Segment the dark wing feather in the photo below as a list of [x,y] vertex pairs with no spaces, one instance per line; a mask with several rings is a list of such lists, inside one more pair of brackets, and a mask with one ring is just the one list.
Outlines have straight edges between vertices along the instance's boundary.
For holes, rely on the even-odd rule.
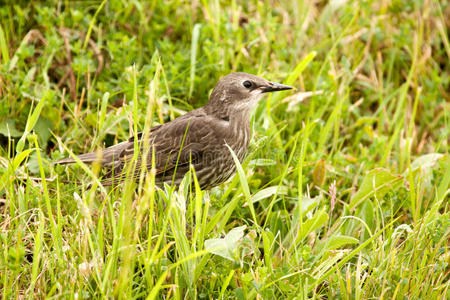
[[[143,165],[146,170],[150,170],[152,162],[152,151],[154,151],[155,159],[155,166],[157,183],[166,182],[171,182],[173,178],[177,183],[189,169],[189,164],[198,165],[202,162],[206,152],[210,152],[215,149],[211,145],[222,147],[224,143],[224,126],[228,126],[228,122],[223,121],[204,114],[195,114],[188,117],[186,115],[152,129],[149,135],[149,142],[147,143],[152,149],[143,150],[143,134],[139,135],[140,152],[135,162],[133,178],[137,178],[141,171]],[[124,176],[123,171],[125,166],[129,165],[134,156],[134,140],[130,139],[127,143],[127,147],[123,149],[114,164],[113,168],[105,176],[104,185],[122,182]],[[142,159],[144,154],[147,154],[146,160]]]

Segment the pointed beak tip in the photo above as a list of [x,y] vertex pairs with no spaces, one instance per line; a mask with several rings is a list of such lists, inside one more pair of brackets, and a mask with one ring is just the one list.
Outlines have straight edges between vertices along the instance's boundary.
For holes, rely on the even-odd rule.
[[262,92],[264,93],[271,92],[287,90],[294,89],[294,87],[277,83],[274,83],[270,82],[269,85],[268,85],[264,88]]
[[286,85],[283,85],[284,88],[282,89],[286,90],[295,89],[294,87]]

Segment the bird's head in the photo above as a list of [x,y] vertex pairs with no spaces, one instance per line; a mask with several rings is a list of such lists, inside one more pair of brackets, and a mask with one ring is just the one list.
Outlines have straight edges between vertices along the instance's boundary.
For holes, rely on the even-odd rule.
[[223,109],[223,112],[241,111],[246,112],[252,109],[262,97],[264,93],[292,89],[291,86],[275,83],[254,75],[242,72],[235,72],[223,77],[216,85],[212,93],[207,106],[213,106],[217,109]]

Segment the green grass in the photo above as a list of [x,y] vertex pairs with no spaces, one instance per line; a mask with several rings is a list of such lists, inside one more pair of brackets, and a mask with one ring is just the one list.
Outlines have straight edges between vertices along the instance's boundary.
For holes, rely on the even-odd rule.
[[[441,0],[319,1],[217,1],[55,1],[8,1],[0,6],[0,292],[3,298],[60,298],[77,299],[110,298],[305,299],[449,299],[449,197],[450,161],[448,156],[450,85],[449,2]],[[97,178],[102,174],[97,165],[52,166],[55,160],[113,144],[205,104],[217,79],[233,71],[244,71],[297,87],[296,91],[270,95],[260,102],[252,118],[253,140],[247,157],[232,180],[208,192],[199,190],[193,171],[180,188],[157,189],[151,175],[136,182],[128,180],[116,189],[103,188]]]

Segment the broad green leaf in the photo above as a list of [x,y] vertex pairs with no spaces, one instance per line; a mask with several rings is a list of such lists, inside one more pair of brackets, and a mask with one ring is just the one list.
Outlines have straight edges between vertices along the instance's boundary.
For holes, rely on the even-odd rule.
[[333,250],[349,244],[356,244],[360,241],[359,240],[353,237],[341,235],[335,235],[337,236],[332,236],[326,240],[325,249],[326,251],[330,250]]
[[296,242],[297,243],[301,241],[310,233],[318,229],[324,225],[328,220],[329,216],[328,215],[325,211],[324,209],[321,210],[316,212],[311,219],[309,219],[302,223],[300,230],[297,237]]
[[16,121],[11,119],[8,119],[0,123],[0,134],[1,134],[7,137],[9,136],[14,138],[15,137],[19,137],[24,133],[18,130],[17,131],[16,124],[15,126]]
[[[310,211],[314,208],[317,207],[320,202],[323,198],[321,195],[319,195],[313,198],[307,197],[309,196],[304,195],[301,200],[301,207],[302,219],[306,214],[306,213]],[[299,220],[299,210],[298,208],[294,210],[294,218],[297,220]]]
[[387,170],[382,168],[378,168],[372,170],[367,173],[362,182],[359,189],[352,198],[349,205],[350,210],[354,208],[367,199],[371,197],[375,196],[380,199],[390,190],[394,190],[399,187],[404,177],[400,175],[395,175],[391,173]]
[[238,248],[239,244],[238,242],[243,238],[244,234],[244,230],[246,229],[246,225],[234,228],[228,232],[224,238],[211,239],[205,240],[205,249],[208,250],[212,253],[220,256],[229,260],[234,261],[236,256],[236,252]]
[[313,250],[317,253],[317,257],[322,257],[326,251],[334,250],[349,244],[355,244],[359,243],[359,240],[353,237],[348,236],[337,233],[327,238],[316,243],[315,249]]
[[[430,153],[421,156],[415,159],[411,164],[411,171],[413,172],[416,170],[421,169],[423,173],[428,173],[431,168],[436,165],[437,161],[443,157],[444,157],[444,154],[436,153]],[[406,169],[403,175],[406,175],[409,171],[409,169]]]
[[29,154],[29,158],[26,164],[26,166],[28,170],[30,173],[35,175],[39,173],[40,169],[38,157],[36,152],[35,152],[30,155]]
[[283,186],[270,186],[272,187],[268,187],[259,191],[251,197],[251,201],[254,203],[258,202],[259,201],[270,197],[274,195],[275,194],[280,194],[284,195],[287,194],[288,190],[287,187]]
[[[374,211],[374,207],[372,201],[368,200],[370,201],[364,201],[364,202],[358,215],[364,221],[368,228],[368,229],[366,228],[361,236],[361,240],[363,241],[369,238],[372,234],[372,233],[376,228]],[[367,230],[370,229],[370,232]]]
[[40,117],[34,127],[34,130],[39,137],[39,141],[42,148],[45,149],[48,141],[51,136],[51,133],[50,133],[53,128],[53,124],[50,120],[46,118]]

